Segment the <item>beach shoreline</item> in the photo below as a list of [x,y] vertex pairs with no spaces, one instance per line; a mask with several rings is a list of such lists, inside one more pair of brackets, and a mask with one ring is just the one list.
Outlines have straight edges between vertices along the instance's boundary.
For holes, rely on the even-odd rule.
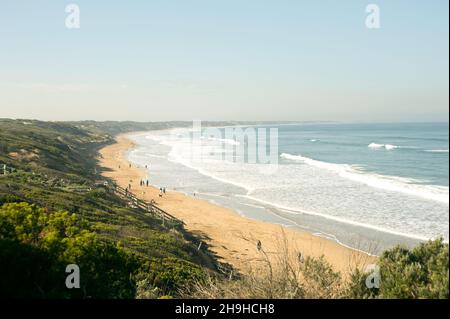
[[357,267],[362,268],[371,263],[375,262],[376,258],[365,253],[349,248],[331,240],[313,235],[304,231],[262,221],[247,218],[235,211],[210,202],[204,199],[195,198],[183,193],[170,191],[160,197],[160,190],[152,185],[140,185],[140,181],[147,179],[148,171],[143,168],[131,163],[126,156],[127,152],[137,145],[128,137],[131,133],[116,136],[116,142],[101,149],[99,161],[101,166],[106,169],[102,175],[113,180],[119,185],[125,188],[131,185],[131,191],[138,197],[148,201],[154,200],[156,205],[184,222],[186,230],[199,237],[208,244],[209,249],[216,255],[219,261],[230,264],[241,273],[248,273],[265,266],[267,262],[256,246],[259,241],[268,259],[275,264],[282,251],[289,251],[289,254],[299,254],[318,258],[322,256],[338,271],[345,274]]

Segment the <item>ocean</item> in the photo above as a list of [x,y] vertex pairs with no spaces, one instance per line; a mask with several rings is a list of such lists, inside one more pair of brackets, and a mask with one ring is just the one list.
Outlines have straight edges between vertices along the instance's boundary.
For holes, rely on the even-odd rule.
[[[343,245],[372,254],[377,254],[386,249],[399,244],[411,247],[424,240],[440,237],[449,240],[449,123],[403,123],[381,124],[292,123],[256,126],[240,127],[256,134],[256,146],[248,139],[227,138],[226,132],[230,127],[215,128],[215,135],[202,131],[200,139],[193,139],[193,129],[183,128],[134,134],[132,138],[138,146],[127,154],[130,161],[141,166],[148,165],[148,178],[152,185],[186,193],[232,209],[245,217],[262,220],[303,230],[335,241]],[[277,152],[269,164],[251,156],[260,150]],[[269,142],[269,128],[278,130],[277,146]],[[237,151],[243,149],[247,152],[242,154]]]

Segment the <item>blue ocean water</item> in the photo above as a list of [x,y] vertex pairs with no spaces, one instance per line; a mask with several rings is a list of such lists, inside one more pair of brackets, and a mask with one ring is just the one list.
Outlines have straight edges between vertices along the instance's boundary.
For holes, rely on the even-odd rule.
[[449,154],[449,130],[448,123],[410,123],[395,124],[334,124],[288,125],[279,127],[280,145],[281,153],[298,154],[318,160],[333,163],[361,165],[367,171],[387,175],[415,179],[418,184],[433,185],[449,186],[449,168],[448,164]]
[[227,152],[234,152],[241,146],[252,149],[247,140],[241,141],[225,138],[226,128],[218,128],[224,138],[211,137],[205,133],[199,142],[193,142],[190,130],[180,129],[142,133],[133,137],[138,147],[129,154],[130,160],[140,165],[149,165],[149,177],[152,184],[198,196],[234,209],[244,216],[302,229],[364,251],[375,253],[397,244],[414,245],[422,240],[441,236],[448,240],[449,232],[449,153],[448,123],[343,124],[321,123],[301,123],[297,124],[253,126],[249,130],[276,128],[278,132],[277,155],[277,164],[269,167],[265,164],[226,156]]

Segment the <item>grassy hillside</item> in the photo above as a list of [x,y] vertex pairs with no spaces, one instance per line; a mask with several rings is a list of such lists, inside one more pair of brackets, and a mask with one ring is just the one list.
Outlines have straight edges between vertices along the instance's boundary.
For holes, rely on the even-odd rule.
[[158,130],[168,129],[176,127],[185,127],[192,126],[192,122],[183,122],[179,121],[167,122],[142,122],[124,121],[120,122],[108,121],[101,122],[93,121],[81,121],[79,122],[67,122],[66,124],[72,125],[80,129],[89,131],[94,133],[103,134],[108,134],[112,136],[119,134],[124,133],[135,131],[139,131]]
[[[7,165],[7,175],[0,174],[0,207],[7,203],[19,203],[24,202],[35,206],[16,207],[9,205],[4,205],[3,216],[11,216],[11,211],[29,210],[29,214],[24,219],[36,215],[49,216],[49,214],[66,212],[87,223],[84,229],[96,234],[99,241],[119,246],[139,259],[138,266],[135,270],[133,281],[140,279],[148,281],[152,284],[157,281],[162,294],[176,295],[177,284],[182,282],[185,278],[176,272],[185,270],[187,279],[191,273],[203,272],[207,269],[214,270],[215,262],[212,256],[205,250],[197,251],[197,242],[180,227],[169,229],[162,226],[161,221],[136,208],[130,208],[123,200],[107,190],[98,183],[100,170],[95,159],[97,149],[113,141],[109,134],[100,131],[94,132],[69,124],[28,121],[0,120],[0,169]],[[4,235],[4,239],[15,241],[19,238]],[[27,249],[43,248],[33,243]],[[121,297],[111,292],[106,297]],[[0,295],[6,295],[8,291],[1,291]],[[21,245],[31,243],[20,241]],[[164,278],[165,282],[160,282],[160,277]],[[172,270],[173,274],[164,273]],[[102,297],[101,293],[94,297]],[[3,284],[0,289],[6,289]]]

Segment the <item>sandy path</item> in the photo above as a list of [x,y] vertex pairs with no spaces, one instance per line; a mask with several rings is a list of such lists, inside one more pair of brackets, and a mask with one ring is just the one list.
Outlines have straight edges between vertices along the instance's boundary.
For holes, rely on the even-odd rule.
[[364,265],[373,261],[372,257],[344,247],[334,242],[300,231],[291,229],[265,222],[248,219],[241,216],[232,210],[216,205],[204,200],[193,198],[177,192],[168,192],[161,199],[158,195],[160,190],[153,187],[141,187],[138,183],[148,175],[143,169],[130,164],[125,157],[125,152],[134,146],[132,142],[124,135],[117,137],[117,143],[106,147],[101,150],[99,159],[103,167],[107,169],[102,175],[113,179],[124,188],[131,184],[131,191],[139,197],[149,201],[154,199],[159,207],[185,222],[187,231],[202,236],[212,250],[222,261],[230,264],[240,271],[245,272],[253,271],[266,264],[262,253],[257,250],[257,242],[260,241],[264,250],[273,262],[284,254],[281,252],[287,248],[292,256],[297,256],[299,251],[304,256],[325,257],[336,269],[345,273],[356,265]]

